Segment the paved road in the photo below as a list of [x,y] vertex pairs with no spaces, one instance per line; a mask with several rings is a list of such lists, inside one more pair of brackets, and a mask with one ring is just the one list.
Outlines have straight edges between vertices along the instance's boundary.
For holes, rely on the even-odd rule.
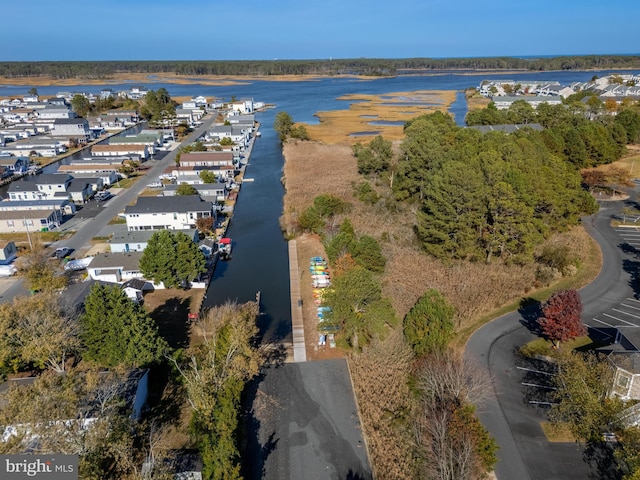
[[[551,443],[547,441],[538,423],[545,419],[543,407],[529,403],[542,388],[521,385],[530,372],[524,369],[532,367],[514,354],[517,348],[535,337],[526,326],[527,321],[521,312],[514,312],[497,319],[481,328],[472,336],[467,345],[465,355],[476,362],[490,373],[493,387],[490,397],[478,406],[478,415],[483,423],[496,439],[500,447],[495,471],[499,480],[537,480],[561,478],[568,480],[590,478],[588,465],[583,461],[582,450],[574,444]],[[612,217],[618,214],[626,204],[622,201],[616,202],[602,202],[598,214],[584,219],[585,228],[599,244],[603,258],[603,267],[597,278],[589,285],[580,290],[584,308],[583,319],[588,325],[597,326],[595,318],[633,296],[630,272],[623,267],[633,259],[626,249],[620,247],[623,242],[619,233],[610,226]]]
[[254,392],[252,416],[247,425],[247,437],[256,444],[246,445],[243,463],[246,470],[242,475],[249,480],[259,479],[272,480],[368,480],[372,479],[346,362],[342,359],[300,363],[291,363],[267,369],[263,376],[253,384]]
[[[156,179],[166,167],[174,165],[177,152],[177,148],[168,152],[158,160],[148,160],[143,166],[147,168],[145,176],[128,188],[120,190],[118,194],[102,204],[100,208],[96,207],[96,201],[90,202],[71,219],[60,227],[60,231],[72,230],[76,232],[71,238],[53,243],[51,247],[66,246],[74,250],[72,257],[77,255],[82,256],[94,236],[105,228],[114,217],[135,200],[151,181]],[[22,279],[15,277],[11,285],[5,288],[1,298],[2,301],[8,301],[15,297],[28,294],[23,285]],[[192,143],[203,134],[215,120],[215,115],[209,114],[203,118],[203,123],[186,137],[182,143],[186,145]]]

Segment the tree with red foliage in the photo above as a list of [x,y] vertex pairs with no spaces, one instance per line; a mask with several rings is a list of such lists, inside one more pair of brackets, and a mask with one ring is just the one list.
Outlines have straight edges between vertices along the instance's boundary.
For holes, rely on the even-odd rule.
[[585,334],[587,330],[581,319],[581,315],[583,308],[579,293],[574,289],[569,289],[556,292],[542,305],[542,315],[538,320],[541,329],[545,336],[554,343],[555,347],[559,347],[560,342],[564,342]]

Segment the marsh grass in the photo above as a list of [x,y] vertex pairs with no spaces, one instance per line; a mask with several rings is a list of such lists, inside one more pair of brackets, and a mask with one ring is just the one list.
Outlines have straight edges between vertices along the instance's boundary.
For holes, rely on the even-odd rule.
[[[320,141],[327,144],[335,144],[342,143],[351,145],[357,142],[367,143],[377,135],[381,135],[388,140],[400,140],[403,136],[403,125],[370,125],[371,121],[406,122],[418,116],[434,112],[438,110],[446,112],[455,99],[456,91],[414,91],[412,92],[398,92],[380,95],[351,94],[340,97],[339,99],[351,102],[348,109],[321,112],[315,113],[321,123],[313,125],[305,125],[311,140]],[[369,135],[359,135],[363,132],[376,132]]]

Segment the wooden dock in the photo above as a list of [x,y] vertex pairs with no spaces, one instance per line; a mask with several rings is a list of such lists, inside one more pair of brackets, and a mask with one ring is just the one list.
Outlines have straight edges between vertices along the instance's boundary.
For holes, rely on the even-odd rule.
[[291,310],[293,345],[293,363],[306,362],[306,353],[304,329],[302,302],[300,287],[300,271],[298,266],[297,251],[297,245],[295,240],[288,241],[290,285]]

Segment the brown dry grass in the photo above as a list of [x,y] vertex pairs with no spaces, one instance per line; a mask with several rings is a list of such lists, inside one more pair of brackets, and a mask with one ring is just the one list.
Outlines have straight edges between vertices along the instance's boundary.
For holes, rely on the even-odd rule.
[[[403,138],[403,125],[370,125],[371,121],[405,122],[420,115],[431,113],[437,110],[446,111],[455,99],[456,91],[414,91],[412,92],[398,92],[381,95],[350,94],[339,98],[343,100],[357,102],[350,104],[348,110],[340,110],[321,112],[316,113],[320,120],[319,124],[306,126],[310,139],[328,144],[353,144],[357,142],[367,142],[377,135],[382,135],[389,140],[397,140]],[[362,132],[376,132],[369,135],[351,135]],[[420,105],[406,105],[409,103],[420,103]]]
[[416,478],[413,474],[415,467],[412,452],[412,435],[410,415],[411,407],[409,400],[412,396],[408,389],[407,376],[411,366],[412,353],[402,338],[402,333],[398,330],[391,333],[385,342],[375,342],[359,355],[352,355],[349,359],[349,366],[356,395],[375,478],[400,480]]

